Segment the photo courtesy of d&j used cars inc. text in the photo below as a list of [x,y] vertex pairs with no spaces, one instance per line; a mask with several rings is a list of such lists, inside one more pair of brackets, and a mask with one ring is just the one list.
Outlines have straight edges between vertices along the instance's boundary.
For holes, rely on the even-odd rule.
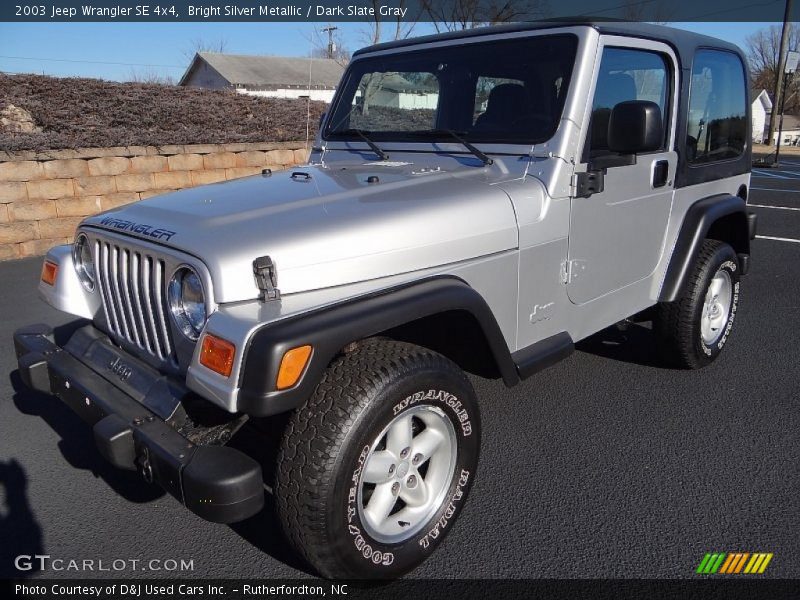
[[797,600],[800,587],[800,0],[224,0],[49,0],[27,3],[0,4],[0,586],[11,599],[149,598],[171,600],[270,598],[445,599],[509,598]]

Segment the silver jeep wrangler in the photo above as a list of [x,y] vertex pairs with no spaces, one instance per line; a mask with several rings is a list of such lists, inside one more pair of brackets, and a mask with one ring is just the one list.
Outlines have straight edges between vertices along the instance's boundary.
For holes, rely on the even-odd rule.
[[666,362],[695,369],[715,361],[730,335],[757,222],[746,208],[750,166],[750,109],[745,62],[739,48],[721,41],[673,29],[637,24],[560,22],[487,28],[387,43],[360,50],[352,59],[318,135],[307,166],[181,191],[88,217],[78,229],[74,245],[53,248],[46,257],[40,293],[54,307],[82,318],[66,330],[31,325],[14,334],[20,374],[30,388],[55,395],[91,424],[98,449],[112,463],[158,484],[198,515],[213,522],[242,521],[263,509],[265,480],[259,461],[226,444],[242,425],[286,412],[272,489],[288,540],[316,571],[327,577],[397,577],[426,559],[453,526],[476,476],[481,430],[478,401],[465,371],[515,384],[571,353],[575,342],[625,319],[653,320],[653,336]]

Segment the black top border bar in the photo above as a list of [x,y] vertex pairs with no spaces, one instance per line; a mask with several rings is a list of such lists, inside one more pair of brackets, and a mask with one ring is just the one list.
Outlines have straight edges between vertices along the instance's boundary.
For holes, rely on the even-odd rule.
[[[0,22],[332,22],[436,22],[444,30],[462,29],[475,24],[536,22],[546,19],[595,20],[619,20],[663,23],[712,21],[717,22],[783,22],[786,0],[619,0],[520,0],[509,2],[490,0],[339,0],[295,0],[283,1],[261,0],[47,0],[13,0],[0,3]],[[795,3],[789,21],[800,21],[800,3]]]

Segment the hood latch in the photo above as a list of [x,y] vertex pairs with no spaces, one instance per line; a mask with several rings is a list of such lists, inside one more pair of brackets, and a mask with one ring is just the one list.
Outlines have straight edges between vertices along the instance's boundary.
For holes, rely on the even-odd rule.
[[280,298],[280,292],[277,286],[277,271],[273,262],[269,255],[256,258],[253,262],[253,271],[257,286],[261,292],[260,300],[265,301],[276,300]]

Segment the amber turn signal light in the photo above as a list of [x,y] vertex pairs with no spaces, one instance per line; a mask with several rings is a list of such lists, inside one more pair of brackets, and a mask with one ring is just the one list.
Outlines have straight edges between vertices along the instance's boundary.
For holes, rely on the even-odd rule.
[[58,269],[58,265],[49,261],[45,261],[42,269],[41,276],[41,280],[49,285],[53,286],[56,281]]
[[276,386],[277,390],[283,390],[292,387],[298,382],[304,371],[312,352],[312,346],[308,345],[304,345],[287,351],[282,358],[277,377]]
[[235,355],[235,346],[230,342],[207,333],[203,338],[199,360],[200,364],[217,373],[225,377],[229,377],[232,371],[234,357]]

